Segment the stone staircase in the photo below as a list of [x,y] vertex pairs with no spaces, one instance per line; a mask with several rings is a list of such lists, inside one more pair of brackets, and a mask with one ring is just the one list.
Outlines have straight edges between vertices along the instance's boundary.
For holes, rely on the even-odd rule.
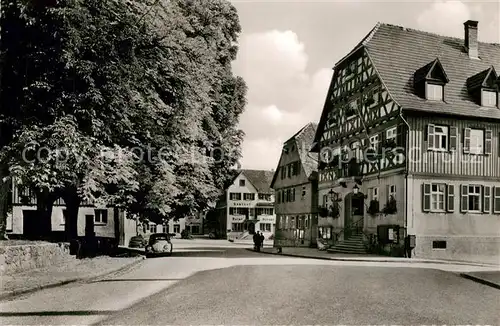
[[332,253],[355,254],[365,254],[367,253],[363,243],[363,234],[359,234],[357,235],[353,235],[346,240],[340,241],[331,248],[327,249],[328,252]]

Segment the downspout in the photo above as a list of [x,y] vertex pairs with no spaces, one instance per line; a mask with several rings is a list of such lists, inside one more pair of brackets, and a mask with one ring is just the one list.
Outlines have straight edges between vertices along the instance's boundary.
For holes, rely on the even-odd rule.
[[407,234],[408,222],[408,185],[409,163],[409,138],[410,126],[409,124],[402,114],[402,109],[400,109],[400,114],[399,114],[403,122],[406,124],[407,128],[406,136],[405,149],[405,203],[405,215],[404,226]]

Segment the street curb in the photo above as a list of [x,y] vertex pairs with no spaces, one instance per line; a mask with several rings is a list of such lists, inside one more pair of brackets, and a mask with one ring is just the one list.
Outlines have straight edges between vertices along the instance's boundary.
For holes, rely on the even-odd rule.
[[6,293],[0,295],[0,301],[9,301],[18,297],[37,292],[46,289],[48,289],[75,283],[81,283],[90,282],[97,279],[131,268],[137,265],[145,259],[146,259],[143,255],[141,257],[132,262],[128,264],[112,270],[109,270],[103,273],[86,277],[70,279],[68,280],[55,282],[53,283],[35,287],[28,289],[16,291],[16,290]]
[[[302,258],[323,260],[334,261],[342,261],[365,262],[371,262],[404,263],[420,263],[437,264],[460,265],[482,267],[494,267],[498,268],[500,266],[496,265],[486,264],[461,262],[447,261],[440,261],[418,260],[418,259],[407,261],[403,261],[383,259],[373,259],[355,258],[325,257],[319,257],[302,255],[281,253],[277,253],[260,251],[259,253],[272,255],[292,257]],[[245,250],[256,252],[252,249],[248,248]]]
[[465,273],[460,273],[460,276],[467,279],[471,280],[478,283],[492,287],[498,289],[500,289],[500,284],[495,283],[482,278]]

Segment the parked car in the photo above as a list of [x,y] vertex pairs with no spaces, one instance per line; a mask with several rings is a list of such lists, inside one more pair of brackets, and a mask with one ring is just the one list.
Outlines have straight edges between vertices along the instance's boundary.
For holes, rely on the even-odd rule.
[[173,248],[172,242],[169,234],[165,233],[155,233],[150,235],[148,244],[145,249],[146,257],[158,256],[163,255],[171,255]]

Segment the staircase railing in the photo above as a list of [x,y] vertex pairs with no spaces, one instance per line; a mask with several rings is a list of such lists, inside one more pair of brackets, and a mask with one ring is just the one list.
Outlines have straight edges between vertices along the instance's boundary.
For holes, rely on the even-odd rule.
[[346,230],[352,231],[353,230],[354,230],[356,234],[362,233],[360,234],[365,234],[363,230],[363,225],[359,225],[361,224],[359,223],[364,221],[364,217],[347,225],[342,228],[339,232],[335,233],[334,241],[334,245],[338,243],[340,234],[344,233],[344,235]]

